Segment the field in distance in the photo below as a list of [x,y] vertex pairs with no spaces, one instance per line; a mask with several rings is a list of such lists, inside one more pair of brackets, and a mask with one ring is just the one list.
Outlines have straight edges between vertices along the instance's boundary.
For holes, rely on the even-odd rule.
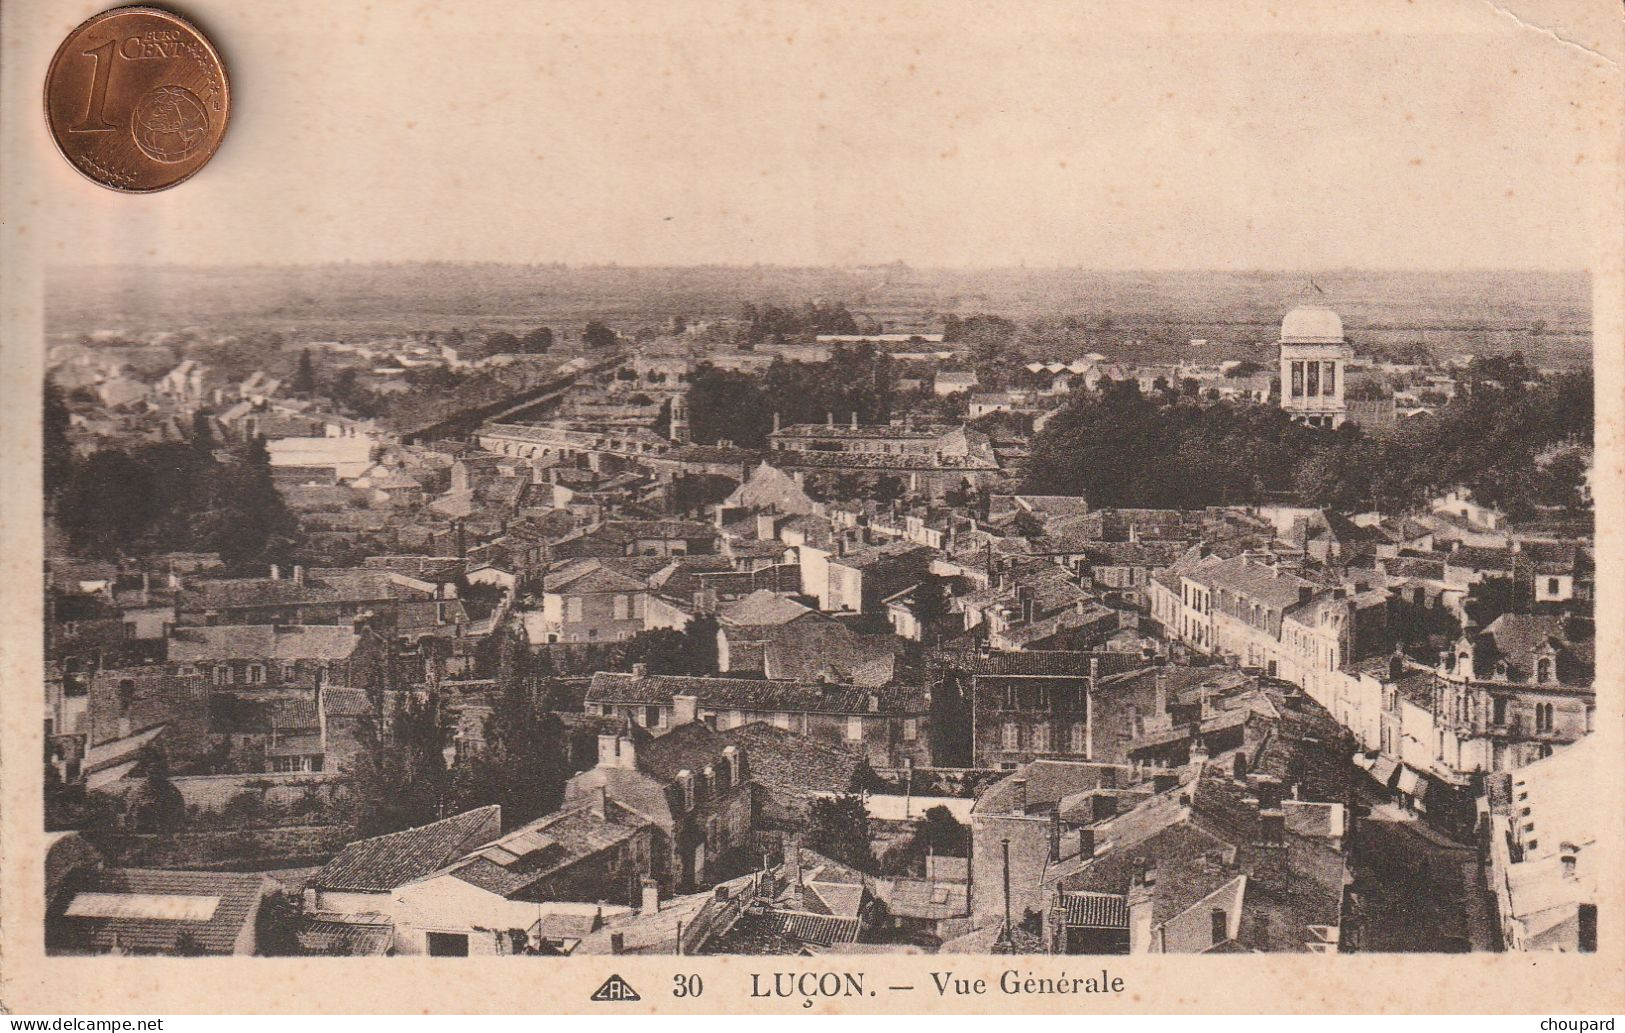
[[[1022,268],[975,270],[920,269],[901,264],[860,267],[705,266],[674,268],[486,264],[396,263],[307,266],[111,266],[58,268],[47,278],[46,327],[52,335],[75,336],[105,330],[133,333],[194,327],[208,331],[280,331],[305,336],[382,334],[453,327],[519,331],[540,325],[578,329],[591,319],[627,332],[680,316],[690,321],[734,317],[744,304],[798,305],[813,298],[836,302],[893,330],[928,327],[943,314],[990,313],[1025,322],[1077,317],[1094,347],[1120,361],[1143,362],[1264,352],[1272,344],[1282,313],[1296,303],[1322,303],[1342,313],[1354,346],[1425,344],[1437,357],[1522,351],[1536,365],[1574,368],[1591,362],[1590,279],[1584,272],[1330,270],[1308,274],[1300,272],[1111,271]],[[1211,342],[1192,353],[1191,339]]]

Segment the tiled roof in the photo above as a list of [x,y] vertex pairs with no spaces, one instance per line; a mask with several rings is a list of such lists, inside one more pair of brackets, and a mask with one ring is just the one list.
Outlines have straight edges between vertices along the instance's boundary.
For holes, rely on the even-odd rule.
[[1276,609],[1283,609],[1298,604],[1302,587],[1316,592],[1321,586],[1279,568],[1256,563],[1243,556],[1200,567],[1185,576],[1211,588],[1228,590]]
[[501,896],[511,896],[551,874],[630,838],[646,823],[611,802],[606,816],[588,806],[552,813],[482,846],[451,867],[450,875]]
[[401,595],[387,571],[336,568],[307,571],[301,580],[260,578],[201,580],[188,581],[182,590],[179,604],[184,609],[203,609],[303,604],[355,601],[360,602],[391,599]]
[[896,880],[886,901],[888,913],[896,916],[935,920],[968,915],[969,884],[961,883],[937,882],[924,879],[903,878]]
[[116,948],[135,953],[173,953],[183,934],[207,954],[232,954],[246,924],[251,921],[261,899],[274,885],[263,874],[111,868],[83,870],[69,877],[47,915],[47,944],[52,950],[106,952]]
[[1098,672],[1101,678],[1146,666],[1138,654],[1104,651],[1042,650],[1021,650],[1017,651],[993,651],[985,653],[940,654],[943,663],[978,676],[1007,676],[1040,675],[1088,677],[1091,660],[1098,661]]
[[721,607],[718,614],[721,620],[734,625],[760,626],[785,624],[816,611],[777,593],[764,589],[759,589],[734,602]]
[[[900,708],[913,713],[913,696],[892,688],[865,689],[847,685],[745,678],[638,675],[600,672],[593,676],[586,701],[601,704],[669,704],[675,695],[695,695],[700,706],[708,709],[765,712],[801,712],[855,714],[888,713]],[[871,698],[877,702],[873,710],[870,706]]]
[[1067,925],[1072,926],[1112,929],[1127,929],[1129,924],[1127,901],[1124,895],[1086,891],[1064,892],[1063,897],[1067,912]]
[[500,806],[491,805],[469,811],[423,826],[358,841],[347,846],[313,877],[310,884],[321,889],[384,892],[421,878],[443,867],[465,853],[472,844],[492,838],[500,826]]
[[796,734],[764,722],[756,722],[717,733],[722,743],[736,746],[745,755],[749,779],[774,789],[800,795],[821,792],[846,792],[851,788],[853,777],[864,759],[861,751],[843,744]]
[[549,593],[569,592],[573,594],[600,593],[630,593],[647,590],[647,583],[610,567],[595,558],[568,561],[555,567],[548,572],[544,580],[544,590]]
[[168,660],[182,662],[243,659],[294,660],[345,660],[353,654],[360,639],[351,625],[231,625],[224,626],[185,627],[172,629],[168,641]]
[[663,782],[672,783],[681,771],[687,770],[696,775],[722,759],[724,749],[731,743],[703,722],[693,722],[682,726],[637,748],[637,763],[639,770]]
[[1030,811],[1053,805],[1065,797],[1086,790],[1117,787],[1128,779],[1128,769],[1124,766],[1083,762],[1038,760],[1031,762],[985,790],[975,803],[975,812],[982,814],[1014,813],[1020,810],[1022,791],[1018,784],[1020,777],[1027,780],[1025,791],[1026,809]]
[[768,913],[776,931],[782,934],[809,943],[828,946],[855,943],[858,937],[861,924],[859,918],[817,914],[812,912],[775,910]]

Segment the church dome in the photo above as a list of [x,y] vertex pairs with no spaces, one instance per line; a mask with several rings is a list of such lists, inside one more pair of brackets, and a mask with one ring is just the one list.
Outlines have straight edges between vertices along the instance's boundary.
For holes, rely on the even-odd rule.
[[1283,343],[1342,343],[1344,339],[1342,322],[1337,313],[1327,308],[1315,306],[1299,306],[1288,312],[1282,321],[1280,338]]

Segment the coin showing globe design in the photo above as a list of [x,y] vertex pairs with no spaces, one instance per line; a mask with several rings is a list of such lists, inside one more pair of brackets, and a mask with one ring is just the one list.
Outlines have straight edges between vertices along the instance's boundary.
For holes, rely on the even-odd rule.
[[187,89],[174,85],[165,85],[150,91],[137,102],[132,112],[131,131],[137,145],[144,154],[156,160],[168,163],[183,161],[203,147],[208,139],[208,116],[202,102]]
[[45,116],[53,141],[71,166],[96,183],[121,192],[144,193],[171,188],[199,171],[219,148],[230,116],[230,90],[222,61],[209,40],[187,21],[161,8],[120,7],[92,17],[67,36],[53,58],[46,77]]

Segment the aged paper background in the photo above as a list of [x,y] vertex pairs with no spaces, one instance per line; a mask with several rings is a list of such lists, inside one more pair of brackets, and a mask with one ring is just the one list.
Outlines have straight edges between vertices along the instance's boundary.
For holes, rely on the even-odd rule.
[[[1033,178],[1062,175],[1068,134],[1121,139],[1114,161],[1136,181],[1166,162],[1167,191],[1118,194],[1119,178],[1097,169],[1077,177],[1068,222],[1155,203],[1166,213],[1153,227],[1116,243],[1146,265],[1267,267],[1280,233],[1305,231],[1305,213],[1320,209],[1328,245],[1315,260],[1338,265],[1382,266],[1398,223],[1413,227],[1401,265],[1540,265],[1543,254],[1590,268],[1595,292],[1600,658],[1597,732],[1608,754],[1625,759],[1621,587],[1622,329],[1621,11],[1613,0],[1363,0],[1360,3],[465,3],[198,0],[173,6],[208,32],[227,61],[236,108],[222,151],[182,188],[147,197],[120,196],[86,183],[54,151],[38,106],[45,68],[58,42],[101,5],[80,0],[8,0],[3,9],[3,1005],[14,1013],[297,1011],[586,1011],[589,990],[614,970],[645,991],[632,1011],[802,1010],[800,1000],[751,1000],[744,972],[862,970],[874,981],[927,982],[926,972],[993,975],[1010,966],[1001,958],[595,958],[493,963],[439,959],[191,960],[42,957],[39,708],[41,637],[38,387],[42,373],[41,278],[45,267],[89,262],[281,263],[349,258],[616,261],[625,264],[884,260],[856,230],[867,224],[934,264],[1099,263],[1029,207]],[[1625,1009],[1624,878],[1601,901],[1601,951],[1595,955],[1112,957],[1105,962],[1128,986],[1118,997],[881,997],[868,1002],[819,1002],[813,1011],[1512,1011],[1551,1014]],[[1240,224],[1226,217],[1226,196],[1264,158],[1228,136],[1175,117],[1127,121],[1101,92],[1077,97],[1072,84],[1099,61],[1131,89],[1214,95],[1251,136],[1318,87],[1313,79],[1283,79],[1263,91],[1235,89],[1283,55],[1313,46],[1344,59],[1327,62],[1327,76],[1405,91],[1431,75],[1468,78],[1478,100],[1454,111],[1422,110],[1418,136],[1373,141],[1345,126],[1281,140],[1311,179],[1315,168],[1356,170],[1333,195],[1298,194],[1271,199],[1296,220],[1292,229]],[[1433,231],[1430,213],[1450,195],[1448,177],[1490,177],[1517,191],[1544,191],[1541,205],[1483,212],[1484,220],[1514,220],[1522,255],[1497,251],[1491,234]],[[1620,872],[1625,760],[1596,786],[1604,870]],[[1528,148],[1467,169],[1451,155],[1512,119],[1522,126]],[[1052,135],[1018,132],[1009,112],[1063,105]],[[698,1001],[672,1000],[669,975],[688,970],[705,975],[708,994]],[[1051,973],[1099,968],[1089,958],[1018,958],[1016,967]],[[955,224],[962,207],[1000,214],[1007,229],[985,233]],[[530,226],[534,248],[516,248],[504,227],[517,219]],[[737,162],[740,135],[757,140],[761,162]],[[672,184],[702,182],[713,188],[714,206]],[[780,89],[752,103],[755,83],[776,78]]]

